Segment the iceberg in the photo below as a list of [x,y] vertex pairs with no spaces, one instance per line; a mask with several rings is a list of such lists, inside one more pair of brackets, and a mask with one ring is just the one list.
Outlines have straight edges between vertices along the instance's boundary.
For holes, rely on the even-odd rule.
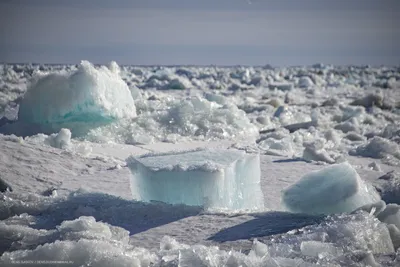
[[380,196],[373,187],[362,180],[356,171],[347,161],[343,163],[333,165],[318,171],[311,172],[302,177],[299,181],[283,191],[282,196],[282,202],[290,211],[294,212],[312,214],[331,214],[347,212],[351,212],[365,205],[374,203],[380,201]]
[[218,209],[239,210],[243,209],[258,210],[264,207],[263,196],[260,185],[260,160],[258,154],[247,154],[243,151],[233,150],[219,150],[203,149],[188,151],[172,152],[161,154],[150,154],[138,157],[128,157],[127,162],[132,174],[131,181],[132,194],[134,199],[145,201],[160,201],[172,204],[183,204],[197,206],[202,206],[212,209]]
[[58,131],[62,128],[67,128],[71,130],[73,136],[84,134],[91,128],[109,123],[122,118],[132,118],[136,117],[136,108],[128,86],[122,79],[119,74],[119,69],[116,63],[110,65],[110,69],[106,67],[95,68],[89,61],[82,61],[75,71],[67,72],[58,72],[42,75],[33,82],[25,94],[20,104],[18,115],[18,122],[21,123],[37,125],[46,133],[52,133]]

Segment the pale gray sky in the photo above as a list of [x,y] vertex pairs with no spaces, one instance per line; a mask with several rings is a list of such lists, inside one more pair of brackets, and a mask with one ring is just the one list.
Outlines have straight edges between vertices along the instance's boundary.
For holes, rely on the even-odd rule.
[[113,59],[122,64],[201,64],[234,65],[238,64],[255,65],[307,65],[319,62],[339,65],[346,64],[377,64],[400,65],[400,1],[396,0],[218,0],[69,0],[0,0],[0,62],[77,63],[83,58],[96,63],[105,63]]

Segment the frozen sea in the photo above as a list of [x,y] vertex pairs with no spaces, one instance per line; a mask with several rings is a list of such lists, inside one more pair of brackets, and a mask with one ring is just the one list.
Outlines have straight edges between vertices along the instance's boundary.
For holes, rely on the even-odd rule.
[[[316,65],[304,67],[277,68],[269,66],[252,67],[182,66],[119,66],[114,61],[106,66],[94,66],[88,61],[75,65],[0,64],[0,256],[1,265],[10,266],[111,266],[400,266],[400,67],[344,66]],[[259,171],[245,170],[248,175],[259,175],[259,186],[264,201],[253,208],[228,209],[133,199],[131,187],[132,172],[127,159],[206,149],[242,152],[259,156]],[[185,192],[185,186],[177,186],[176,192]]]

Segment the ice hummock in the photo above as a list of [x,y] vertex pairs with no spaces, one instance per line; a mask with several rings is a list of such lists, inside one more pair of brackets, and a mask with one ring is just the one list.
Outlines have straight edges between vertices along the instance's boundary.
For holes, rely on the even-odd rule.
[[20,104],[18,115],[18,122],[39,125],[42,132],[49,133],[58,131],[62,128],[69,128],[74,136],[84,133],[92,127],[107,124],[121,118],[131,118],[136,117],[136,108],[128,86],[122,79],[119,74],[119,69],[117,64],[110,64],[110,69],[106,67],[95,68],[89,61],[82,61],[76,71],[64,72],[56,72],[43,75],[39,77],[31,85],[25,94]]
[[313,214],[332,214],[346,212],[350,212],[358,208],[368,204],[374,203],[380,200],[380,197],[373,187],[362,180],[354,168],[347,162],[334,165],[318,171],[311,172],[302,177],[299,181],[283,191],[282,196],[282,201],[289,210],[295,212]]
[[182,204],[207,207],[213,209],[226,209],[230,210],[247,209],[255,210],[264,208],[263,197],[260,185],[260,160],[258,154],[248,155],[244,151],[232,150],[218,150],[205,149],[191,151],[173,152],[162,154],[151,154],[139,157],[128,157],[127,162],[132,173],[131,182],[131,187],[133,198],[145,201],[160,201],[173,204]]

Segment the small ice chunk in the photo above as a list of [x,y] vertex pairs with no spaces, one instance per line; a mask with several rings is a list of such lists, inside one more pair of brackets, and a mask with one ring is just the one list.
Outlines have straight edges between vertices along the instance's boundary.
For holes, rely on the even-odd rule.
[[322,106],[337,106],[339,104],[339,100],[337,98],[333,97],[330,98],[324,101],[321,105]]
[[366,137],[362,135],[355,132],[349,132],[343,137],[351,141],[366,141]]
[[382,170],[380,166],[376,162],[372,162],[367,166],[370,168],[375,171],[377,171],[381,172]]
[[378,94],[370,94],[362,98],[354,100],[354,101],[350,103],[350,105],[357,106],[362,106],[367,108],[370,107],[375,106],[382,107],[383,103],[383,97],[382,95],[377,93]]
[[326,131],[324,135],[325,139],[329,141],[331,141],[336,145],[340,144],[341,140],[341,139],[338,133],[333,129],[329,129],[331,130]]
[[386,206],[386,203],[382,200],[375,203],[365,205],[355,210],[354,212],[361,210],[365,211],[372,215],[377,215],[384,210],[385,210]]
[[358,255],[360,256],[361,259],[362,257],[361,263],[364,263],[366,267],[367,266],[374,267],[378,267],[382,266],[378,263],[376,261],[373,254],[370,252],[362,252],[362,255]]
[[233,150],[193,150],[195,151],[174,152],[133,157],[127,159],[128,166],[132,172],[131,183],[132,194],[135,199],[146,201],[154,200],[174,204],[182,204],[200,206],[219,209],[263,209],[263,195],[260,186],[260,166],[259,155],[253,155],[247,154],[243,151]]
[[322,161],[331,164],[335,163],[335,161],[328,153],[324,148],[325,144],[324,140],[320,139],[318,139],[313,142],[305,143],[304,144],[305,148],[302,156],[304,160],[313,161]]
[[254,239],[252,247],[249,253],[249,256],[252,256],[261,258],[265,256],[269,256],[269,250],[267,245],[261,242],[260,242],[256,239]]
[[364,145],[362,145],[356,148],[355,153],[354,151],[350,154],[353,154],[365,157],[378,158],[382,158],[387,154],[396,156],[400,156],[400,151],[399,147],[396,143],[381,137],[377,136],[376,136],[371,139],[370,139],[368,143]]
[[293,85],[292,83],[276,82],[277,83],[272,83],[269,85],[269,89],[273,90],[276,89],[282,91],[289,91],[293,89]]
[[300,247],[301,252],[304,256],[315,257],[323,257],[327,255],[336,257],[344,252],[340,250],[341,249],[335,247],[334,244],[330,243],[325,243],[317,241],[302,241]]
[[391,224],[395,225],[399,230],[400,228],[400,205],[395,204],[391,203],[392,204],[388,204],[384,210],[376,216],[381,221],[386,223],[387,224]]
[[64,149],[69,147],[70,145],[71,147],[71,132],[69,129],[63,128],[56,134],[52,134],[45,139],[44,142],[44,143],[56,148]]
[[211,102],[215,102],[221,105],[223,105],[227,103],[228,102],[225,96],[217,94],[211,93],[205,93],[204,95],[205,99],[206,99]]
[[398,250],[396,249],[400,248],[400,230],[393,224],[389,224],[387,227],[389,231],[390,236],[395,250]]
[[292,145],[292,141],[288,138],[278,139],[270,138],[265,139],[267,140],[262,140],[259,144],[259,148],[266,151],[267,156],[268,155],[285,156],[290,157],[294,155],[294,151]]
[[89,144],[90,143],[81,143],[75,146],[75,152],[80,154],[81,155],[85,157],[87,157],[91,154],[93,149],[92,148]]
[[358,125],[355,123],[351,121],[347,121],[340,123],[335,126],[334,128],[338,130],[340,130],[344,133],[354,132],[358,132]]
[[310,77],[306,76],[302,77],[301,77],[298,83],[300,88],[308,88],[313,86],[314,84]]
[[380,177],[374,182],[374,184],[378,190],[380,194],[382,199],[387,203],[395,203],[400,204],[400,176],[399,172],[391,171]]
[[350,212],[362,206],[379,201],[380,197],[373,187],[363,181],[352,166],[349,163],[346,162],[330,166],[319,171],[315,171],[305,175],[299,181],[283,191],[282,200],[285,206],[291,211],[300,213],[319,214],[330,214],[346,212]]
[[282,101],[280,99],[276,98],[273,98],[271,99],[265,103],[272,106],[275,108],[277,108],[283,105]]

